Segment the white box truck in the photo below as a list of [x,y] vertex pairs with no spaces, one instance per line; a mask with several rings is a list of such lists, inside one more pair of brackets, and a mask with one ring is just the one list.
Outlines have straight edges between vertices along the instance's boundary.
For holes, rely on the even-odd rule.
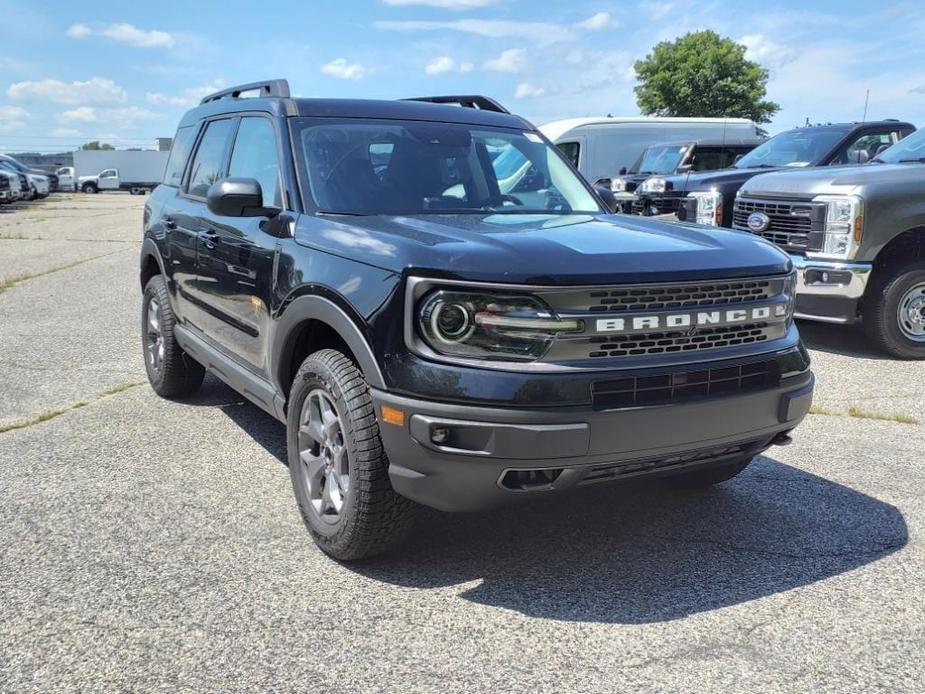
[[160,151],[102,150],[74,151],[74,165],[77,190],[86,193],[96,193],[103,190],[127,190],[133,194],[143,194],[159,185],[162,180],[169,153]]

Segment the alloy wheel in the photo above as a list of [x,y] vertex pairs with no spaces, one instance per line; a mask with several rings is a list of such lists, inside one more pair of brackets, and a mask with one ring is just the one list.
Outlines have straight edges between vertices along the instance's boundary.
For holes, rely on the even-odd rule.
[[324,390],[316,389],[310,392],[304,401],[299,422],[298,442],[302,477],[313,510],[318,517],[329,523],[336,523],[342,511],[350,485],[349,464],[345,442],[343,422],[331,397]]
[[153,297],[149,300],[146,315],[146,338],[145,342],[148,364],[155,374],[159,374],[163,365],[165,354],[165,342],[161,324],[161,311],[159,301]]

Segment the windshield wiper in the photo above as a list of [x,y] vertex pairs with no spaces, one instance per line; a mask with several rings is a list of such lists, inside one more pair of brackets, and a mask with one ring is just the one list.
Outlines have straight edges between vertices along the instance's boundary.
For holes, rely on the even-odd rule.
[[920,158],[912,158],[902,159],[898,160],[898,163],[925,163],[925,156]]
[[776,168],[778,168],[778,166],[770,164],[764,163],[747,167],[745,168],[752,169]]
[[352,212],[336,211],[331,211],[319,210],[316,214],[320,216],[348,216],[359,217],[372,216],[371,214],[367,213]]

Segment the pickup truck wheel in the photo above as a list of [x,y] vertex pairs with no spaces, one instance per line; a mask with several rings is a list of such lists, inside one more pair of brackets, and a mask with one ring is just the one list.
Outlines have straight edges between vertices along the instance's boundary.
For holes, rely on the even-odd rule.
[[388,474],[388,461],[382,446],[376,417],[366,381],[354,364],[340,351],[328,349],[316,352],[305,359],[295,377],[290,394],[287,429],[289,471],[299,510],[312,538],[325,553],[344,561],[357,560],[384,553],[394,548],[404,540],[411,528],[417,505],[393,491]]
[[98,193],[98,189],[95,184],[91,182],[86,182],[81,187],[81,191],[84,193],[93,194]]
[[666,477],[664,481],[672,486],[686,488],[704,488],[730,480],[745,470],[752,461],[752,457],[744,460],[736,460]]
[[172,310],[166,283],[160,274],[149,279],[143,294],[142,315],[142,343],[148,380],[154,391],[164,398],[178,398],[188,396],[197,391],[202,383],[205,371],[203,367],[184,352],[174,337],[175,316]]
[[925,260],[919,260],[883,274],[875,274],[866,292],[863,308],[863,326],[868,337],[874,345],[895,357],[903,359],[925,359]]

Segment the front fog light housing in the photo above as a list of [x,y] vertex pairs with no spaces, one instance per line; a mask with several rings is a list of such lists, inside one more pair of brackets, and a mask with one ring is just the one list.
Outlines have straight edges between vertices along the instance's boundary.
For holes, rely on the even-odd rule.
[[659,177],[650,177],[643,182],[640,187],[640,191],[644,193],[665,193],[667,190],[667,182],[665,178]]
[[694,201],[695,209],[694,221],[698,224],[710,226],[721,226],[723,211],[723,198],[722,193],[716,190],[711,191],[693,192],[687,196]]
[[580,332],[585,328],[582,320],[560,318],[538,298],[529,296],[510,296],[450,291],[433,292],[420,305],[418,323],[419,332],[425,343],[438,354],[476,359],[517,360],[536,360],[544,355],[558,334]]
[[820,240],[815,241],[812,248],[807,248],[807,256],[835,258],[843,260],[852,259],[857,252],[863,234],[864,218],[864,203],[860,197],[852,195],[822,195],[814,198],[812,202],[824,204],[826,208],[824,231]]

